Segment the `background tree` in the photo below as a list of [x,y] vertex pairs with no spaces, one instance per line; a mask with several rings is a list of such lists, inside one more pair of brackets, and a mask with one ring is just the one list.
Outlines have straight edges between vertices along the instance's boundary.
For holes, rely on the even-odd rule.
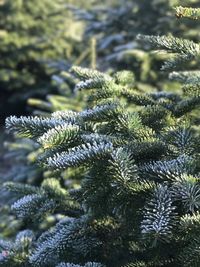
[[197,0],[191,1],[186,0],[182,1],[176,0],[156,0],[150,1],[146,0],[142,1],[137,0],[129,1],[119,0],[121,1],[111,1],[110,4],[101,4],[97,1],[96,6],[92,9],[85,12],[81,11],[75,7],[74,12],[77,18],[84,21],[88,21],[85,33],[86,39],[90,36],[95,36],[97,43],[97,57],[99,60],[98,68],[103,71],[108,70],[119,70],[128,69],[134,71],[137,81],[144,84],[153,85],[163,91],[163,86],[167,89],[169,82],[166,74],[159,71],[166,56],[165,54],[158,54],[150,50],[148,46],[142,48],[136,39],[137,34],[160,35],[167,35],[174,34],[178,37],[191,38],[198,41],[199,35],[198,24],[193,21],[187,20],[181,21],[174,19],[174,7],[181,4],[195,7],[199,5]]
[[[11,114],[14,112],[20,114],[24,111],[26,100],[31,96],[43,96],[48,92],[55,90],[55,88],[51,82],[51,75],[63,68],[67,69],[77,56],[80,54],[81,50],[83,23],[75,22],[71,13],[67,6],[71,0],[57,1],[35,0],[31,1],[15,0],[17,1],[7,0],[0,0],[0,15],[1,19],[0,26],[0,52],[1,56],[0,71],[1,120],[4,119],[5,114]],[[78,1],[80,7],[82,1]]]

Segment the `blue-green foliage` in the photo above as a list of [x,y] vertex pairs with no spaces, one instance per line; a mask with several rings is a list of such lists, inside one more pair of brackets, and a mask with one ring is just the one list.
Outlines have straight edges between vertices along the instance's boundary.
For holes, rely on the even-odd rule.
[[[198,117],[200,101],[199,95],[198,72],[196,71],[189,83],[191,90],[184,86],[182,93],[156,92],[147,93],[136,86],[133,73],[124,70],[113,75],[104,74],[98,71],[73,66],[72,73],[82,80],[75,88],[87,92],[87,100],[89,107],[83,111],[64,111],[54,112],[50,117],[9,117],[6,121],[7,130],[37,141],[41,150],[39,160],[40,165],[55,174],[55,178],[46,179],[39,187],[8,183],[4,186],[18,194],[18,200],[11,206],[19,217],[26,217],[33,220],[42,218],[47,213],[59,211],[64,217],[53,227],[42,233],[37,233],[36,240],[31,240],[29,250],[22,254],[15,250],[10,259],[13,243],[7,249],[2,251],[2,265],[8,260],[10,266],[52,267],[59,266],[80,266],[135,267],[139,266],[154,267],[194,267],[200,264],[199,250],[200,238],[199,218],[200,198],[199,169],[200,157],[200,130]],[[199,59],[199,45],[194,42],[171,37],[139,36],[140,40],[150,43],[157,47],[166,49],[176,54],[173,60],[167,61],[167,67],[179,67],[179,60]],[[64,179],[61,172],[72,169],[82,168],[84,174],[77,187],[69,188],[70,180]],[[189,79],[190,71],[183,74],[178,72],[171,74],[179,79]]]
[[[56,227],[42,234],[37,241],[35,249],[29,258],[30,264],[37,267],[44,266],[56,266],[60,261],[79,263],[91,261],[100,262],[108,266],[121,266],[125,264],[143,264],[141,260],[148,266],[172,266],[176,263],[178,267],[181,263],[179,256],[187,245],[187,238],[183,233],[180,241],[177,234],[180,229],[180,220],[191,213],[196,216],[199,208],[200,189],[198,182],[198,154],[200,149],[198,124],[190,117],[188,108],[181,104],[188,99],[187,95],[156,92],[149,94],[138,92],[137,88],[131,87],[134,83],[134,79],[130,72],[122,72],[112,76],[95,71],[75,67],[71,70],[83,80],[76,88],[90,91],[93,98],[89,100],[91,107],[80,112],[59,111],[52,114],[49,118],[35,117],[8,118],[6,122],[7,128],[25,137],[30,137],[38,141],[44,151],[40,161],[47,169],[58,172],[72,168],[84,168],[86,174],[78,189],[66,190],[54,180],[47,180],[38,188],[18,188],[18,192],[25,195],[11,206],[18,216],[39,218],[47,212],[52,212],[56,209],[69,216],[59,222]],[[7,187],[14,191],[18,185],[8,184]],[[189,110],[197,108],[194,104]],[[34,212],[35,206],[40,207]],[[182,113],[176,113],[181,108]],[[107,81],[112,86],[106,85]],[[144,259],[144,254],[149,256]],[[192,94],[190,98],[196,98]]]

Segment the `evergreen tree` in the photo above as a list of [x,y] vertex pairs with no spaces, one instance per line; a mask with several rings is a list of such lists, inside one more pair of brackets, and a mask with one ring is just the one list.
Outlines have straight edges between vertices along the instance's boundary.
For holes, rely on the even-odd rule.
[[[43,170],[36,162],[41,153],[41,150],[38,144],[33,140],[13,135],[11,141],[4,142],[4,152],[1,159],[2,163],[2,167],[0,169],[0,182],[2,183],[6,181],[18,182],[18,183],[38,186],[43,183],[43,179],[52,178],[51,172]],[[33,98],[28,101],[30,106],[34,107],[34,114],[47,117],[50,116],[51,112],[67,109],[75,111],[79,111],[82,110],[85,104],[81,93],[75,97],[73,89],[78,80],[74,78],[71,74],[64,72],[59,76],[54,76],[54,80],[59,91],[60,95],[47,95],[46,100],[34,99]],[[16,196],[12,193],[3,191],[0,197],[1,206],[0,213],[1,217],[0,222],[0,235],[3,237],[11,237],[15,236],[17,231],[26,227],[27,222],[16,218],[8,206],[8,203],[13,203]],[[52,214],[39,221],[37,226],[34,224],[34,231],[47,229],[63,217],[58,214]],[[71,170],[71,173],[62,172],[62,176],[68,179],[69,184],[71,180],[71,187],[76,186],[82,176],[81,169],[78,171]]]
[[137,34],[162,35],[174,34],[178,37],[192,38],[195,40],[199,40],[199,35],[198,24],[188,20],[183,23],[174,19],[174,7],[180,4],[198,6],[199,2],[198,0],[191,1],[187,0],[155,0],[151,1],[147,0],[142,1],[138,0],[131,1],[117,0],[105,5],[103,1],[101,5],[98,0],[94,9],[85,12],[75,9],[74,12],[78,18],[88,22],[85,34],[86,38],[91,36],[95,36],[97,44],[98,67],[102,70],[109,69],[119,70],[128,69],[133,70],[136,76],[137,81],[153,85],[162,90],[171,86],[167,80],[166,74],[158,72],[165,57],[167,56],[163,54],[152,53],[148,46],[141,48],[141,46],[136,39]]
[[[0,51],[1,55],[0,72],[0,80],[1,114],[11,114],[16,107],[15,103],[20,101],[24,104],[28,97],[35,95],[44,95],[49,91],[55,89],[51,83],[51,75],[60,68],[65,68],[69,67],[71,63],[81,52],[82,30],[83,26],[79,23],[74,22],[72,15],[67,7],[71,0],[58,1],[36,0],[30,1],[18,0],[14,1],[10,0],[0,0],[0,15],[1,19],[0,26]],[[22,113],[24,106],[17,105],[17,111]],[[83,3],[78,1],[80,6]]]
[[[52,171],[52,177],[44,180],[40,187],[16,183],[8,183],[4,186],[18,194],[18,199],[11,207],[20,218],[37,220],[49,213],[60,211],[64,217],[56,226],[41,234],[27,230],[18,234],[14,242],[1,241],[2,250],[0,260],[2,266],[64,267],[99,266],[119,267],[140,266],[168,267],[183,266],[192,267],[200,265],[199,248],[199,220],[200,192],[199,181],[200,129],[197,114],[200,102],[199,91],[199,70],[194,68],[198,65],[200,48],[198,43],[170,36],[139,36],[140,41],[150,43],[154,47],[168,50],[173,53],[162,69],[178,68],[169,77],[184,81],[183,93],[169,92],[156,92],[146,93],[134,87],[134,75],[129,71],[118,72],[113,75],[79,67],[72,68],[72,73],[82,80],[76,86],[76,90],[89,91],[87,100],[90,107],[82,111],[56,111],[49,117],[9,117],[6,121],[6,125],[9,130],[36,141],[41,149],[40,163],[46,169]],[[59,174],[64,171],[77,170],[83,168],[84,175],[78,188],[70,188],[66,179]],[[178,7],[177,16],[198,18],[199,10]],[[187,61],[192,61],[191,68],[186,71],[179,71]]]

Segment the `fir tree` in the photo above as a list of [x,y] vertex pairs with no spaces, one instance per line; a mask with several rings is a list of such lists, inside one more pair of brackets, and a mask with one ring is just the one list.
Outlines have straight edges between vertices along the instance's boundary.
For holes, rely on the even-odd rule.
[[[0,169],[0,179],[1,183],[7,181],[36,186],[41,185],[44,179],[51,178],[55,178],[55,174],[52,175],[50,171],[42,169],[40,165],[36,164],[38,160],[37,159],[41,154],[41,149],[36,141],[14,135],[11,141],[4,142],[4,147],[5,151],[2,157],[2,166],[6,167]],[[59,76],[55,76],[53,77],[60,95],[47,95],[46,100],[34,99],[29,99],[28,103],[33,108],[34,106],[34,114],[48,118],[51,112],[67,109],[75,111],[79,111],[82,110],[85,104],[81,93],[75,97],[73,89],[78,80],[74,78],[71,74],[64,72]],[[27,222],[22,218],[16,218],[8,206],[8,202],[11,203],[16,199],[16,195],[11,192],[6,192],[4,189],[0,197],[1,207],[0,212],[1,216],[0,225],[0,235],[3,237],[14,237],[19,229],[25,229]],[[57,212],[43,216],[43,220],[39,220],[38,224],[34,226],[34,231],[40,231],[48,228],[52,226],[62,218],[62,215]],[[83,175],[79,169],[78,171],[62,172],[62,176],[68,179],[68,183],[71,183],[71,188],[76,186]]]
[[[55,112],[50,119],[28,118],[19,118],[12,117],[7,120],[7,127],[19,131],[22,135],[35,137],[45,150],[43,161],[45,166],[53,170],[64,170],[71,167],[85,166],[88,172],[82,183],[81,188],[70,192],[72,199],[68,199],[67,203],[78,201],[80,207],[71,219],[67,218],[59,223],[53,231],[45,233],[38,239],[35,252],[30,256],[30,261],[33,266],[55,266],[61,261],[78,263],[90,261],[98,261],[109,266],[121,266],[130,262],[137,263],[143,260],[146,265],[162,266],[173,266],[177,260],[174,256],[179,252],[178,247],[185,244],[174,234],[178,231],[180,217],[195,213],[198,208],[198,163],[197,156],[199,152],[198,138],[200,133],[184,121],[184,114],[189,112],[186,108],[182,114],[176,114],[176,109],[182,102],[181,97],[169,96],[168,94],[138,95],[129,92],[127,99],[134,105],[140,105],[139,110],[134,112],[126,111],[126,106],[115,100],[122,94],[124,98],[126,86],[123,81],[123,86],[114,82],[109,76],[93,71],[75,68],[75,72],[84,79],[84,89],[90,89],[91,78],[100,92],[111,94],[109,87],[99,87],[99,79],[113,83],[112,101],[103,96],[99,104],[91,109],[68,116],[67,112]],[[40,216],[46,211],[56,207],[52,201],[56,199],[56,188],[53,184],[51,198],[47,193],[43,199],[41,189],[25,188],[20,190],[25,195],[16,202],[13,207],[20,217],[30,217],[33,211],[41,205],[41,209],[33,216]],[[70,207],[72,215],[75,211],[74,205],[64,204],[65,208]],[[61,202],[54,202],[60,207],[64,202],[64,195]],[[68,192],[63,192],[66,198]],[[17,190],[15,185],[12,190]],[[143,216],[144,207],[146,212]]]
[[137,34],[162,35],[174,34],[179,37],[193,38],[197,41],[199,37],[198,24],[192,21],[184,21],[184,24],[179,21],[174,19],[174,6],[181,4],[193,6],[193,7],[198,6],[198,0],[190,1],[184,0],[155,0],[151,1],[147,0],[139,1],[141,0],[127,1],[122,0],[118,1],[114,1],[110,4],[106,3],[106,8],[104,3],[100,4],[98,0],[94,9],[84,12],[79,9],[75,8],[74,12],[78,18],[84,21],[88,21],[85,33],[86,39],[90,36],[95,36],[97,43],[97,50],[98,66],[101,70],[110,69],[118,70],[129,69],[134,71],[138,82],[147,83],[147,88],[150,84],[155,86],[162,91],[164,85],[166,89],[167,87],[176,85],[169,85],[165,75],[159,73],[159,69],[166,55],[162,54],[152,53],[147,45],[143,49],[136,39]]
[[[17,1],[7,0],[0,1],[0,14],[1,18],[0,27],[0,44],[1,48],[0,81],[1,114],[12,114],[15,101],[21,101],[24,105],[26,100],[31,96],[44,95],[49,91],[55,89],[51,83],[51,75],[60,68],[68,68],[73,60],[80,54],[81,50],[82,30],[83,26],[79,23],[74,22],[72,15],[66,5],[71,0],[59,1],[48,1],[44,0],[40,1],[36,0],[32,1],[16,0]],[[20,110],[18,105],[18,112],[22,114],[23,109]]]
[[[193,267],[199,265],[199,215],[200,197],[199,176],[200,130],[197,115],[200,103],[198,82],[199,74],[198,70],[194,70],[194,64],[185,72],[177,72],[181,62],[198,61],[199,55],[199,45],[194,42],[173,37],[147,36],[138,36],[140,40],[147,42],[158,48],[165,49],[175,54],[164,64],[164,69],[177,68],[169,77],[187,82],[182,93],[170,92],[143,92],[134,86],[134,75],[129,71],[119,72],[113,75],[79,67],[72,67],[72,73],[82,80],[76,86],[77,91],[82,90],[88,94],[88,108],[82,111],[56,111],[49,117],[21,117],[11,116],[6,121],[6,129],[37,141],[41,149],[40,164],[58,177],[60,172],[83,168],[84,175],[78,188],[70,189],[62,177],[45,179],[40,187],[21,184],[6,183],[7,188],[18,194],[18,199],[12,207],[19,217],[38,219],[59,209],[64,217],[56,226],[33,238],[30,230],[20,233],[15,242],[7,243],[2,241],[2,250],[0,262],[2,266],[30,266],[36,267],[73,266],[105,266],[114,267],[142,266],[167,267],[182,266]],[[181,16],[197,18],[198,10],[185,9]],[[28,232],[28,247],[25,242]],[[179,16],[182,9],[177,8]],[[15,245],[21,239],[19,247]]]

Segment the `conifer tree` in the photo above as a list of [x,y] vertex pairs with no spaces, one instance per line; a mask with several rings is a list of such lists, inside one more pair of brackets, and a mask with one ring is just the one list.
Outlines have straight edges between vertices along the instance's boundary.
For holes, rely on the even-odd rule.
[[[199,58],[199,44],[195,42],[173,37],[161,36],[139,36],[138,39],[150,43],[154,47],[164,49],[174,53],[164,65],[163,69],[178,69],[169,76],[184,82],[183,93],[169,92],[143,92],[134,86],[134,75],[129,71],[118,72],[112,75],[94,70],[77,67],[72,67],[72,73],[82,80],[76,85],[76,89],[88,93],[88,108],[82,111],[56,111],[49,117],[21,117],[11,116],[6,121],[7,129],[23,136],[36,140],[41,149],[40,164],[57,176],[44,180],[40,187],[9,182],[4,186],[18,194],[18,199],[12,206],[13,211],[21,218],[32,218],[37,220],[46,214],[61,211],[64,217],[56,226],[43,233],[33,233],[30,229],[19,233],[14,242],[1,241],[2,250],[0,260],[0,265],[5,266],[61,267],[68,266],[72,267],[91,266],[121,267],[138,266],[171,267],[178,266],[193,267],[199,265],[199,218],[200,194],[199,179],[200,129],[197,114],[200,102],[199,93],[199,71],[193,67]],[[71,189],[66,180],[59,174],[63,171],[77,170],[82,167],[84,175],[78,188]],[[196,18],[199,10],[179,8],[176,15]],[[179,65],[192,60],[191,69],[179,72]]]
[[[0,0],[0,15],[1,19],[0,26],[0,51],[1,55],[0,72],[0,80],[1,114],[12,114],[15,106],[14,103],[22,101],[23,105],[30,96],[44,95],[49,91],[55,89],[51,83],[51,75],[60,68],[65,68],[69,67],[73,60],[80,54],[81,50],[82,30],[83,26],[79,23],[74,22],[72,15],[66,5],[72,0],[59,1],[37,0],[30,1],[18,0],[14,1],[10,0]],[[20,111],[18,104],[18,112],[22,114],[22,107]],[[81,0],[78,5],[82,5]]]
[[[4,142],[5,151],[1,159],[3,168],[0,168],[0,183],[7,181],[37,186],[43,183],[43,179],[52,178],[51,172],[43,170],[40,165],[36,164],[38,160],[37,159],[41,153],[41,150],[38,144],[33,140],[13,135],[11,141]],[[53,77],[60,95],[47,95],[45,100],[35,99],[31,98],[28,102],[31,107],[34,107],[34,115],[49,117],[51,112],[67,109],[75,111],[78,111],[82,110],[85,104],[81,93],[75,97],[73,89],[78,80],[74,78],[71,74],[64,72],[61,75]],[[16,196],[11,192],[5,192],[3,191],[0,197],[1,208],[0,211],[0,236],[12,238],[11,237],[15,236],[17,231],[26,227],[27,222],[16,217],[10,210],[7,204],[13,202]],[[57,221],[61,219],[62,215],[58,214],[49,214],[44,220],[40,220],[37,226],[34,224],[34,230],[38,229],[40,231],[54,225]],[[68,173],[63,172],[62,176],[70,182],[72,183],[71,187],[76,186],[82,176],[81,171],[77,171]]]
[[74,12],[78,18],[88,21],[88,26],[85,33],[86,37],[91,36],[95,36],[97,43],[97,53],[99,61],[99,67],[101,70],[110,69],[118,70],[129,69],[134,71],[137,81],[140,82],[150,84],[156,86],[158,89],[163,90],[163,86],[167,88],[171,86],[163,73],[161,74],[159,71],[161,65],[166,56],[163,54],[152,53],[147,45],[142,49],[136,38],[137,34],[146,34],[150,35],[155,34],[163,35],[174,34],[178,37],[192,38],[196,40],[199,38],[198,24],[192,21],[187,20],[182,23],[174,18],[174,7],[180,4],[189,5],[194,7],[199,5],[198,0],[191,1],[187,0],[155,0],[151,1],[147,0],[139,1],[141,0],[128,1],[121,0],[119,1],[114,1],[105,7],[104,3],[100,4],[98,0],[95,8],[86,12],[81,12],[75,8]]
[[[83,165],[89,172],[83,180],[81,188],[70,192],[70,197],[62,188],[62,195],[56,181],[47,181],[40,189],[20,187],[7,185],[12,190],[18,190],[25,195],[12,206],[18,216],[29,217],[36,208],[41,207],[34,216],[39,216],[49,209],[59,208],[64,204],[66,214],[74,214],[59,223],[54,230],[44,234],[38,239],[35,252],[30,256],[30,263],[34,266],[55,266],[61,261],[80,263],[90,261],[99,261],[108,266],[121,266],[129,261],[154,266],[169,266],[175,263],[175,256],[181,243],[174,233],[178,230],[180,217],[188,215],[198,210],[198,184],[197,179],[199,144],[198,146],[199,131],[189,127],[182,116],[189,111],[186,108],[182,114],[177,114],[176,110],[182,105],[182,99],[168,94],[136,95],[125,90],[127,84],[118,84],[108,76],[97,72],[83,69],[75,68],[76,73],[86,79],[84,83],[78,84],[78,88],[90,89],[91,82],[98,88],[101,79],[103,84],[107,82],[113,86],[111,92],[109,87],[100,87],[97,91],[101,94],[103,102],[92,109],[68,116],[68,112],[55,112],[50,119],[28,118],[18,118],[12,117],[7,120],[7,126],[23,134],[37,138],[46,151],[43,159],[46,166],[53,170],[60,170]],[[125,95],[130,103],[142,106],[137,112],[128,112],[122,104],[116,102],[116,96]],[[76,208],[68,203],[75,200],[80,204],[79,211],[75,212]],[[108,102],[107,98],[111,93],[114,100]],[[143,215],[143,207],[148,212]]]

